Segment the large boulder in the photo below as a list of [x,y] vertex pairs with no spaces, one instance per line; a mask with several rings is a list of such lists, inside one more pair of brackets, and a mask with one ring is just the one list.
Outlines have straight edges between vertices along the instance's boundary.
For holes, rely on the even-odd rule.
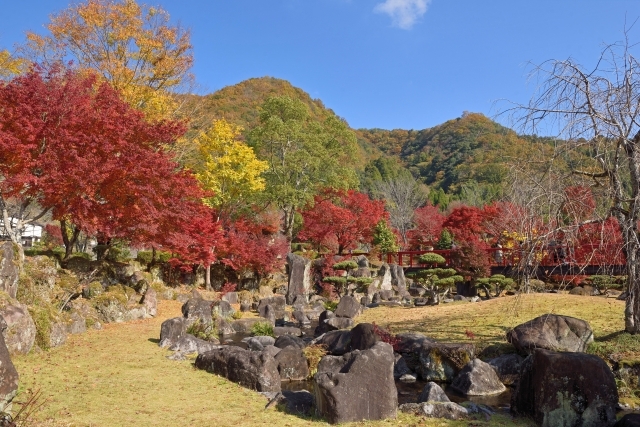
[[422,380],[427,381],[452,382],[463,367],[473,359],[475,350],[473,344],[441,343],[435,343],[423,340],[419,348],[411,353],[406,353],[400,352],[404,357],[410,369],[417,373]]
[[[5,344],[4,339],[1,335],[0,338],[0,412],[9,412],[11,408],[11,402],[17,393],[19,376],[18,373],[11,360],[8,348]],[[3,333],[6,328],[4,321],[0,319],[0,329]]]
[[278,365],[278,369],[281,379],[284,380],[298,381],[305,380],[309,375],[309,370],[307,360],[302,350],[293,346],[289,346],[280,350],[274,357]]
[[357,299],[352,296],[346,295],[341,298],[336,309],[334,313],[336,317],[345,318],[349,318],[353,319],[362,312],[362,306]]
[[396,417],[398,403],[397,392],[393,376],[394,356],[392,347],[388,344],[379,341],[370,349],[361,351],[357,350],[343,356],[344,364],[338,372],[321,372],[320,368],[314,379],[314,392],[318,414],[326,419],[331,423],[351,422],[365,420],[378,420]]
[[392,290],[392,277],[390,265],[386,263],[383,263],[378,273],[379,279],[379,283],[376,287],[380,290]]
[[587,321],[567,316],[550,314],[546,314],[519,325],[507,333],[507,341],[513,344],[519,352],[527,354],[538,348],[556,351],[575,352],[584,352],[588,344],[593,341],[593,332]]
[[208,341],[201,339],[189,334],[185,334],[176,342],[169,347],[169,350],[175,351],[186,354],[197,353],[202,353],[216,349],[220,347],[219,342],[215,341]]
[[290,346],[301,349],[305,348],[305,343],[302,338],[296,336],[290,335],[280,335],[275,341],[274,346],[278,348],[283,349]]
[[511,398],[511,410],[514,415],[529,416],[543,427],[604,426],[612,426],[616,421],[616,407],[618,403],[618,394],[614,377],[606,363],[597,356],[582,353],[556,352],[543,349],[535,349],[522,365],[520,378]]
[[212,351],[199,354],[195,362],[196,367],[224,377],[247,388],[262,392],[277,392],[281,390],[281,382],[277,362],[268,352],[254,352],[234,346],[226,346]]
[[520,375],[520,369],[523,359],[519,354],[505,354],[488,361],[489,365],[493,368],[501,382],[505,385],[512,385],[516,383]]
[[429,418],[442,418],[452,420],[459,420],[467,418],[469,414],[468,410],[459,404],[452,402],[426,402],[422,403],[408,403],[400,405],[399,409],[401,412]]
[[247,337],[242,340],[247,346],[248,349],[254,351],[262,351],[265,347],[270,345],[274,345],[275,341],[274,337],[268,336],[255,336],[253,337]]
[[474,359],[467,364],[460,372],[451,385],[453,389],[465,395],[472,396],[481,396],[503,393],[507,389],[501,382],[493,368],[489,364],[478,359]]
[[220,318],[227,318],[233,315],[235,311],[229,302],[223,300],[215,301],[212,305],[212,316]]
[[146,309],[147,314],[152,317],[155,317],[157,314],[157,300],[158,302],[157,292],[152,288],[148,288],[144,294],[140,302]]
[[276,312],[272,305],[268,304],[267,304],[262,307],[262,309],[260,312],[260,316],[267,320],[270,324],[275,325],[277,317],[276,316]]
[[444,391],[439,385],[434,382],[428,382],[425,386],[421,392],[418,397],[418,403],[429,402],[450,402],[450,400]]
[[160,337],[159,346],[164,348],[169,347],[178,342],[182,338],[186,335],[187,324],[187,320],[181,316],[176,318],[168,319],[164,321],[161,325]]
[[287,255],[288,286],[286,296],[287,303],[292,304],[297,297],[302,297],[307,301],[312,289],[311,270],[311,261],[301,256],[291,253]]
[[49,347],[54,348],[63,345],[66,341],[68,332],[67,329],[68,329],[67,324],[63,321],[55,321],[50,324],[49,335]]
[[640,413],[631,413],[623,416],[614,426],[615,427],[640,427]]
[[21,247],[9,241],[0,242],[0,291],[6,292],[10,298],[16,298],[18,283],[21,267],[23,264],[23,256]]
[[34,344],[36,335],[36,326],[26,306],[16,301],[12,301],[12,303],[0,307],[0,315],[6,324],[6,328],[3,332],[5,342],[10,354],[26,354],[30,352]]
[[204,300],[200,297],[192,297],[184,303],[181,309],[183,316],[187,319],[187,323],[191,324],[199,321],[203,324],[209,325],[213,322],[212,317],[213,301]]
[[409,295],[407,288],[405,276],[403,267],[399,265],[395,264],[390,264],[389,269],[391,274],[391,278],[392,288],[401,296]]
[[286,301],[284,295],[276,295],[269,297],[260,299],[257,309],[258,312],[261,317],[265,317],[265,310],[267,305],[270,305],[275,311],[276,319],[280,319],[284,318],[286,305]]
[[327,354],[339,356],[343,355],[351,351],[351,331],[347,330],[337,330],[328,332],[315,340],[315,343],[323,346],[327,349]]
[[365,350],[373,347],[373,345],[381,339],[375,334],[375,329],[373,324],[367,323],[362,323],[355,326],[351,331],[351,350]]

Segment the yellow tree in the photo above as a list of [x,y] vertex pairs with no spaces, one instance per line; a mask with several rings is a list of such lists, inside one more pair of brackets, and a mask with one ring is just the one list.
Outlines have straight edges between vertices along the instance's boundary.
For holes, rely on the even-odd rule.
[[7,50],[0,50],[0,80],[9,78],[20,73],[23,69],[24,62],[18,58],[13,57]]
[[56,15],[52,15],[46,27],[51,34],[42,36],[32,32],[27,33],[27,43],[22,50],[25,56],[38,63],[49,64],[55,61],[71,59],[80,69],[94,71],[118,90],[127,102],[135,108],[143,110],[149,119],[167,118],[177,110],[177,103],[171,93],[191,83],[193,78],[190,72],[193,61],[189,32],[178,26],[170,25],[168,13],[162,9],[139,4],[134,0],[88,0],[83,3],[74,4]]
[[[206,131],[199,134],[194,140],[199,154],[192,160],[191,166],[203,189],[213,194],[204,200],[205,204],[217,210],[218,214],[218,221],[222,218],[227,219],[233,213],[239,211],[252,195],[265,189],[265,181],[260,175],[268,169],[268,163],[260,160],[256,156],[253,149],[238,139],[242,129],[223,120],[214,120],[211,127]],[[211,289],[211,265],[206,265],[205,284],[207,289]]]
[[195,140],[199,152],[198,163],[192,165],[198,179],[205,190],[210,191],[214,194],[205,200],[206,204],[217,209],[219,213],[223,215],[247,201],[250,196],[265,189],[265,180],[260,175],[268,169],[268,163],[257,158],[252,148],[238,139],[242,131],[240,127],[230,124],[224,119],[214,121],[211,127],[206,131],[199,134]]

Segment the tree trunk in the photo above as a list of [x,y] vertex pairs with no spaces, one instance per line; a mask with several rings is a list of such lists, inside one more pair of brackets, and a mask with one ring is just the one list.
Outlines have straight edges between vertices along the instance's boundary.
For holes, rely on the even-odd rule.
[[630,228],[623,232],[625,243],[626,266],[627,278],[627,295],[625,309],[625,331],[632,334],[636,334],[640,333],[640,269],[638,264],[640,260],[638,255],[640,250],[640,245],[636,237],[635,227]]
[[205,288],[208,292],[213,290],[211,284],[211,263],[207,263],[205,270]]
[[295,212],[295,207],[291,206],[283,208],[284,217],[283,220],[283,231],[289,242],[293,241],[292,240],[294,222]]
[[73,248],[76,243],[80,233],[80,231],[78,228],[74,227],[72,231],[69,230],[69,225],[66,220],[61,220],[60,222],[62,239],[65,247],[65,254],[62,260],[63,262],[68,260],[70,258],[73,251]]

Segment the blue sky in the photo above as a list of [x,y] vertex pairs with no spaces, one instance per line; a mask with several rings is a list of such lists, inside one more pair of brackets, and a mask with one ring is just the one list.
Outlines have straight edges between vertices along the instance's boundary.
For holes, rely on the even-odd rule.
[[[257,0],[150,0],[150,4],[162,6],[176,22],[191,29],[196,62],[194,70],[202,93],[207,93],[252,77],[271,76],[285,79],[320,99],[354,127],[423,129],[460,116],[463,111],[481,112],[490,116],[498,112],[493,102],[502,99],[524,102],[532,95],[534,87],[527,84],[527,63],[572,57],[586,66],[593,64],[603,44],[622,40],[624,27],[640,17],[640,0],[634,0]],[[69,0],[0,0],[0,48],[9,48],[22,41],[26,30],[42,31],[49,15],[67,7]],[[631,32],[632,40],[640,42],[640,21]]]

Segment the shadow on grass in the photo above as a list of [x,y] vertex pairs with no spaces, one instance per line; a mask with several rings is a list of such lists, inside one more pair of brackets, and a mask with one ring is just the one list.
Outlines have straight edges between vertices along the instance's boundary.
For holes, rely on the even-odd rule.
[[149,338],[148,341],[153,343],[158,344],[160,343],[160,339],[156,338]]

